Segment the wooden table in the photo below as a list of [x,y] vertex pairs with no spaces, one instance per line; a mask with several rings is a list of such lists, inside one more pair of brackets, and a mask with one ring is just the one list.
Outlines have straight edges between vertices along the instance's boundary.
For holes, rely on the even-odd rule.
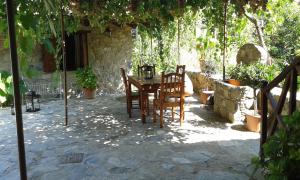
[[160,86],[161,77],[159,76],[155,76],[151,79],[145,79],[144,77],[134,76],[128,76],[129,92],[130,94],[131,92],[131,84],[132,84],[138,88],[140,96],[141,107],[140,109],[142,122],[145,123],[147,122],[145,120],[147,112],[147,107],[148,93],[156,93],[158,89]]

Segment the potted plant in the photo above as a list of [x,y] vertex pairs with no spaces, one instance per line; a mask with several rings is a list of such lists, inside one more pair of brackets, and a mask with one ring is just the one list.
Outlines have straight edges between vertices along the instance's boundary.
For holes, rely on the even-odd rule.
[[77,84],[81,87],[83,91],[84,97],[88,99],[92,99],[95,98],[97,83],[97,78],[92,69],[93,68],[87,67],[83,69],[78,69],[75,73],[76,80]]
[[259,62],[247,65],[243,65],[242,75],[240,77],[242,83],[253,88],[253,92],[254,110],[252,111],[246,112],[246,120],[247,126],[250,131],[259,132],[260,130],[260,123],[261,117],[258,113],[257,106],[257,95],[256,90],[262,87],[264,81],[271,81],[275,76],[274,74],[277,72],[274,65],[266,65]]
[[243,77],[243,65],[239,64],[238,64],[234,66],[229,66],[227,72],[227,76],[230,78],[226,81],[228,81],[228,83],[236,86],[240,86],[241,84],[241,80],[240,82],[242,75]]

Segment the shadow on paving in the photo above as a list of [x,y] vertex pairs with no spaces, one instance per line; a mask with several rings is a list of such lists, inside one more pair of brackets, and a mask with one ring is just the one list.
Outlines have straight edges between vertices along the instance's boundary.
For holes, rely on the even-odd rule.
[[[113,96],[98,96],[95,100],[69,99],[69,125],[64,127],[64,109],[62,100],[43,103],[41,111],[36,113],[23,113],[28,176],[31,179],[166,179],[247,179],[251,173],[250,158],[258,154],[259,144],[259,134],[245,131],[235,130],[232,125],[224,122],[211,111],[203,109],[196,99],[190,99],[186,105],[186,119],[182,127],[179,126],[178,116],[175,116],[175,121],[171,122],[170,111],[166,112],[164,120],[165,128],[159,128],[159,123],[153,123],[151,117],[146,117],[147,124],[142,124],[138,110],[133,110],[133,118],[129,119],[126,110],[126,103],[121,98]],[[0,113],[0,158],[0,177],[7,179],[18,179],[17,138],[14,117],[9,114],[9,109],[2,109]]]

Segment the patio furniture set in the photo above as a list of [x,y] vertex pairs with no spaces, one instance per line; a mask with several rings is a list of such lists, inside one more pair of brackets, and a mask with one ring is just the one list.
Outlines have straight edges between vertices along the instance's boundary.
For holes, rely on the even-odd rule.
[[[143,123],[146,123],[146,116],[150,114],[149,94],[153,94],[154,97],[152,105],[153,113],[153,122],[156,123],[156,110],[159,110],[160,114],[160,127],[163,128],[163,112],[168,108],[172,108],[172,120],[174,120],[174,108],[179,106],[180,110],[180,124],[181,126],[184,119],[184,85],[185,69],[185,65],[178,65],[176,71],[171,73],[164,73],[164,72],[160,75],[155,75],[155,66],[144,65],[142,66],[138,66],[138,75],[132,75],[128,76],[123,68],[120,68],[125,88],[126,93],[127,105],[127,110],[129,117],[132,117],[131,111],[133,108],[133,101],[136,100],[138,104],[138,108],[140,109],[141,119]],[[132,85],[136,87],[137,91],[132,91]]]

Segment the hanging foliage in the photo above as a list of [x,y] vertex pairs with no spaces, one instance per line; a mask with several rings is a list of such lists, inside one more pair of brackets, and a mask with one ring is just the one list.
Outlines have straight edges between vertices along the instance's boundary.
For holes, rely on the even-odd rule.
[[[183,16],[185,12],[190,11],[195,13],[201,10],[206,11],[206,17],[211,16],[211,20],[214,19],[216,26],[220,26],[220,18],[222,18],[223,4],[224,0],[186,0],[124,0],[94,1],[74,0],[68,1],[64,0],[62,5],[60,0],[37,0],[39,1],[15,0],[16,17],[16,30],[17,40],[19,47],[21,61],[25,61],[29,62],[33,51],[37,44],[44,44],[52,52],[59,53],[59,42],[57,47],[51,47],[50,39],[54,37],[60,42],[60,16],[61,4],[64,10],[66,29],[67,33],[76,31],[82,23],[83,18],[90,26],[105,30],[110,23],[117,24],[121,26],[127,24],[133,24],[140,27],[144,27],[149,33],[158,43],[159,58],[162,64],[167,64],[166,60],[166,54],[168,50],[165,39],[162,35],[164,31],[171,31],[168,35],[172,35],[172,31],[175,21],[178,17]],[[0,4],[0,32],[3,37],[7,39],[7,28],[5,6],[5,1]],[[265,6],[266,2],[261,0],[250,0],[246,1],[242,0],[232,0],[233,3],[241,2],[243,6],[248,5],[255,10]],[[31,63],[22,63],[25,65]],[[60,59],[58,55],[55,56]]]

